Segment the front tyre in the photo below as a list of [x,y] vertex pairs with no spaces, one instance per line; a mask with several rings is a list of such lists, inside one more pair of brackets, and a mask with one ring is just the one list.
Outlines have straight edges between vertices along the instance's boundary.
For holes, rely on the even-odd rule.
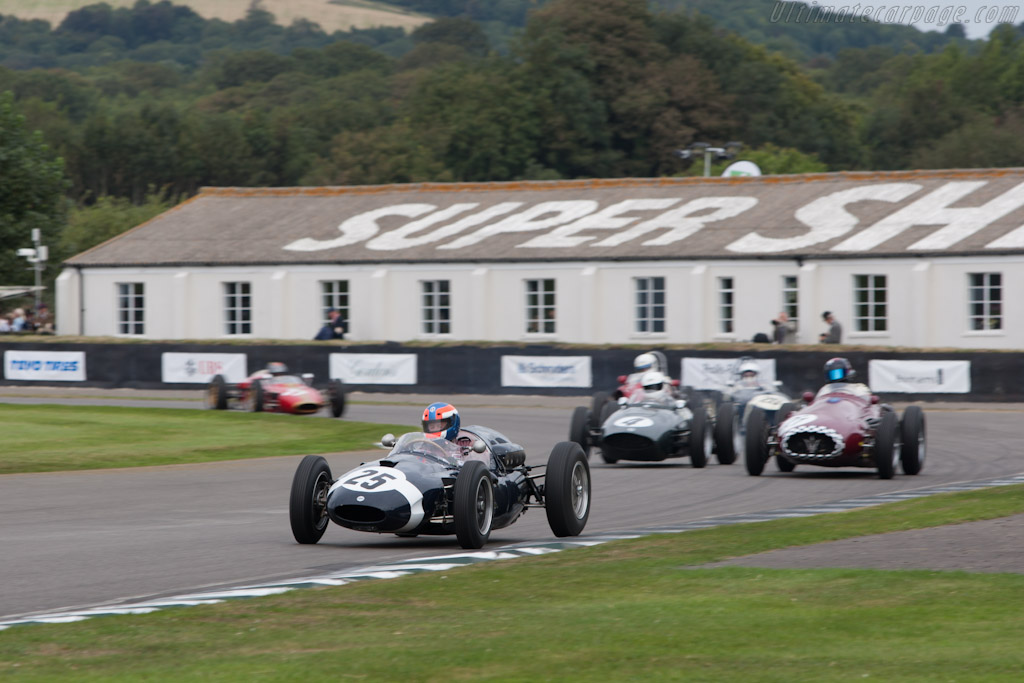
[[924,464],[926,453],[926,440],[925,419],[922,409],[918,406],[909,406],[904,412],[901,424],[901,442],[900,455],[901,467],[904,474],[911,475],[919,474]]
[[610,394],[606,392],[598,392],[593,395],[590,423],[590,428],[594,430],[600,429],[601,425],[598,421],[602,419],[603,409],[606,404],[613,402]]
[[745,443],[745,463],[749,476],[761,476],[768,457],[767,439],[768,425],[765,411],[759,408],[753,407],[747,420]]
[[899,458],[899,438],[900,424],[895,412],[891,411],[885,411],[882,416],[876,432],[874,455],[874,460],[880,479],[892,479],[895,472],[896,462]]
[[344,414],[346,406],[346,394],[344,384],[340,379],[332,379],[328,384],[328,396],[332,417],[339,418]]
[[486,466],[481,461],[469,460],[462,466],[455,483],[454,516],[456,535],[461,546],[466,549],[479,549],[487,542],[492,525],[494,508],[494,497],[493,484]]
[[227,409],[228,405],[226,380],[223,375],[218,374],[213,377],[208,386],[206,397],[206,405],[207,409],[223,410]]
[[734,464],[736,458],[735,435],[738,429],[735,404],[730,401],[724,401],[718,406],[714,431],[715,448],[719,464],[726,465]]
[[687,445],[687,451],[692,467],[697,468],[702,468],[706,466],[713,447],[713,437],[706,409],[701,406],[692,411],[693,416],[690,422],[690,433]]
[[294,539],[300,544],[314,544],[318,542],[326,530],[329,520],[327,513],[327,493],[333,480],[328,463],[322,456],[308,455],[301,460],[294,476],[291,489],[289,505],[289,517]]
[[569,441],[576,443],[580,446],[586,456],[589,456],[589,426],[592,419],[590,413],[586,408],[581,406],[574,409],[572,416],[569,437]]
[[576,536],[582,532],[589,518],[591,485],[589,467],[586,456],[578,444],[571,442],[560,442],[553,448],[548,461],[545,480],[545,509],[551,530],[557,537]]
[[248,396],[248,407],[251,412],[263,412],[264,408],[264,390],[261,380],[255,380],[249,385]]

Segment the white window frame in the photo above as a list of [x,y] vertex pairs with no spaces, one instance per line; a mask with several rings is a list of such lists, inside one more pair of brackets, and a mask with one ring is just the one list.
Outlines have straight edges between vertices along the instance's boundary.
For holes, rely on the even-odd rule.
[[230,336],[252,335],[252,289],[251,282],[245,281],[233,281],[231,282],[223,282],[225,335]]
[[666,301],[665,280],[663,276],[634,277],[635,303],[635,333],[639,335],[657,335],[664,334],[666,330]]
[[451,334],[451,280],[420,280],[421,306],[421,333],[428,336],[446,336]]
[[976,272],[968,274],[968,283],[967,322],[969,332],[999,332],[1003,331],[1002,284],[1002,272]]
[[322,307],[321,314],[323,323],[329,322],[328,311],[333,308],[339,312],[341,320],[348,324],[349,318],[349,280],[325,280],[320,282],[321,288]]
[[888,307],[887,274],[854,274],[853,279],[853,331],[859,333],[869,333],[873,332],[888,333]]
[[143,282],[124,282],[117,283],[118,301],[118,329],[120,335],[131,336],[140,336],[145,334],[145,286]]
[[782,275],[782,295],[781,310],[787,314],[789,321],[799,327],[799,280],[797,275]]
[[718,277],[718,321],[719,333],[727,335],[733,335],[735,328],[734,322],[735,308],[735,279],[730,276]]
[[524,327],[526,334],[552,335],[557,333],[557,284],[555,278],[535,278],[524,280]]

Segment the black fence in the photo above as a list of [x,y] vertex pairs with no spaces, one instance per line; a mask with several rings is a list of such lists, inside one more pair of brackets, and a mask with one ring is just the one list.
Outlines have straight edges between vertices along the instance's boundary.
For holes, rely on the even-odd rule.
[[[153,389],[193,389],[197,384],[162,382],[162,353],[246,353],[249,373],[273,361],[285,362],[294,373],[314,373],[317,385],[327,382],[330,353],[417,354],[417,383],[404,385],[349,385],[352,390],[382,393],[437,393],[583,395],[616,387],[618,376],[629,372],[639,349],[573,348],[540,345],[520,346],[407,346],[402,344],[220,345],[213,343],[71,343],[10,340],[0,341],[0,351],[78,351],[87,354],[87,380],[79,382],[20,381],[3,378],[3,385],[43,385]],[[965,394],[891,394],[889,399],[910,400],[1024,401],[1024,352],[926,352],[842,351],[866,381],[869,359],[918,360],[970,360],[971,393]],[[791,394],[817,389],[823,382],[822,368],[826,360],[836,355],[837,349],[817,351],[789,350],[777,346],[754,352],[717,349],[665,349],[671,376],[678,377],[683,357],[727,358],[748,355],[758,358],[775,358],[777,377]],[[503,387],[501,380],[501,358],[505,356],[591,356],[592,387]]]

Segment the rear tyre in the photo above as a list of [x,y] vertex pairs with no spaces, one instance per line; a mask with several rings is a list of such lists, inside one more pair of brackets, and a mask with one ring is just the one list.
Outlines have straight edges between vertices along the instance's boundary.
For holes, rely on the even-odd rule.
[[328,384],[328,394],[331,413],[333,417],[338,418],[343,415],[346,407],[346,394],[344,384],[341,380],[333,379]]
[[694,412],[690,424],[690,434],[687,447],[687,453],[694,468],[702,468],[706,466],[713,447],[713,438],[706,411],[703,407],[698,407]]
[[291,528],[296,542],[303,544],[316,544],[323,535],[328,525],[329,519],[327,515],[327,493],[333,480],[329,466],[323,456],[307,455],[301,461],[294,476],[291,489],[289,505],[289,515]]
[[254,380],[250,385],[248,393],[248,407],[251,412],[263,412],[264,408],[264,392],[261,380]]
[[590,472],[586,456],[575,442],[560,442],[553,448],[548,461],[545,480],[545,508],[550,528],[556,537],[576,536],[580,534],[588,521],[590,509]]
[[904,411],[901,423],[901,437],[900,460],[903,473],[909,475],[917,475],[922,470],[926,455],[926,438],[925,419],[922,409],[918,406],[910,406]]
[[224,410],[228,407],[227,390],[226,381],[223,375],[218,374],[213,377],[208,386],[208,390],[206,396],[206,407],[209,409]]
[[899,460],[899,438],[900,424],[895,412],[886,410],[882,415],[876,434],[874,458],[879,477],[883,479],[890,479],[894,476],[897,458]]
[[590,445],[589,442],[589,427],[592,421],[591,412],[585,407],[580,406],[575,408],[572,416],[569,437],[569,441],[576,443],[580,446],[586,456],[589,456]]
[[715,448],[719,464],[726,465],[734,464],[736,457],[735,434],[738,430],[738,423],[735,404],[730,401],[726,401],[719,404],[714,429],[714,436]]
[[470,460],[463,465],[455,482],[454,519],[456,535],[461,546],[466,549],[479,549],[487,542],[493,521],[494,503],[493,483],[483,462]]
[[768,429],[768,422],[765,412],[761,409],[754,407],[751,411],[746,423],[745,452],[745,463],[749,476],[761,476],[768,457],[767,439]]
[[598,392],[593,395],[592,407],[590,413],[590,428],[594,430],[600,429],[601,425],[598,421],[602,420],[603,408],[612,401],[610,394],[606,392]]

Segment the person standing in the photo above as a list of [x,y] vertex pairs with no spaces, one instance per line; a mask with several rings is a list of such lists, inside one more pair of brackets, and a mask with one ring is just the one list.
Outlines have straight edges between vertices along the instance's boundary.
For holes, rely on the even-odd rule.
[[778,314],[777,318],[771,321],[773,328],[773,342],[779,344],[795,343],[796,339],[796,323],[789,320],[787,313],[783,311]]
[[346,329],[344,320],[341,319],[340,312],[336,309],[332,308],[328,310],[328,321],[323,325],[314,338],[316,340],[344,339]]
[[833,314],[829,311],[825,311],[822,315],[823,319],[828,326],[828,331],[820,335],[820,339],[821,343],[832,343],[837,344],[841,343],[842,328],[839,322],[835,320]]

